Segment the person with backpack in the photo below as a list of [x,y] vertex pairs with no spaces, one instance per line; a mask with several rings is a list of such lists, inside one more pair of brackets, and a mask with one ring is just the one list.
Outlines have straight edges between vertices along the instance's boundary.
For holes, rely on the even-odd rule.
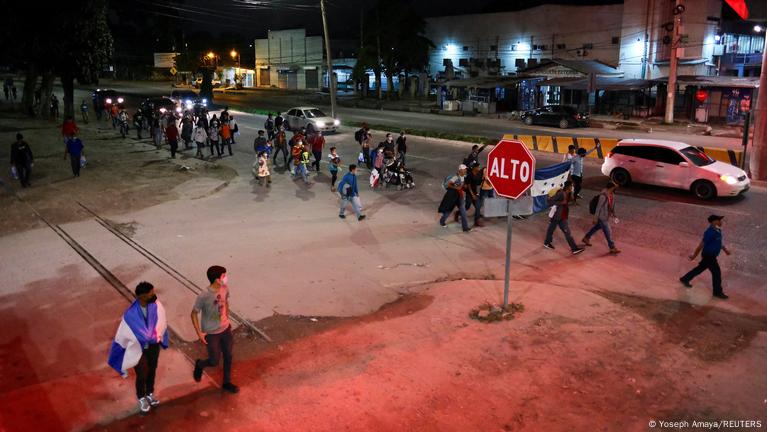
[[273,163],[276,162],[278,153],[282,153],[284,168],[288,169],[289,165],[288,164],[290,152],[289,153],[288,145],[284,128],[280,127],[277,132],[275,136],[274,146],[275,148],[273,156]]
[[268,116],[264,124],[264,128],[266,132],[268,141],[272,141],[274,137],[274,134],[275,124],[271,113],[268,113]]
[[341,199],[339,214],[339,218],[344,219],[346,218],[345,213],[347,207],[350,203],[357,217],[358,221],[364,220],[366,216],[362,212],[362,206],[359,197],[359,192],[356,174],[357,165],[351,164],[349,167],[349,171],[344,175],[339,183],[337,190]]
[[572,181],[567,180],[562,188],[555,194],[551,200],[555,206],[550,213],[550,222],[546,232],[546,236],[544,242],[544,247],[548,249],[555,249],[552,243],[554,230],[558,227],[563,233],[567,242],[571,249],[572,255],[576,255],[581,253],[586,249],[577,245],[572,237],[568,224],[569,208],[569,204],[573,201],[572,196]]
[[611,235],[610,222],[611,217],[617,223],[618,219],[615,213],[615,208],[614,195],[617,185],[610,181],[600,193],[592,198],[589,204],[589,213],[593,215],[592,226],[582,239],[582,243],[588,246],[592,246],[590,239],[595,233],[601,229],[605,236],[611,254],[617,254],[621,251],[617,249]]
[[79,177],[81,168],[84,164],[83,160],[84,152],[84,146],[81,140],[74,135],[68,137],[65,144],[65,151],[64,156],[65,160],[69,155],[72,172],[74,177]]
[[442,215],[439,221],[440,227],[447,228],[446,220],[457,204],[459,212],[463,231],[466,232],[472,231],[468,224],[465,202],[465,190],[464,186],[467,169],[467,165],[460,164],[456,175],[447,176],[443,183],[443,187],[446,191],[438,208],[438,212]]

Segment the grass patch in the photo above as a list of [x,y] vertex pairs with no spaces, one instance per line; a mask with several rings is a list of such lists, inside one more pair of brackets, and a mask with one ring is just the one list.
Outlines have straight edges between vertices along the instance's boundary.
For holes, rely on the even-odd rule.
[[[495,138],[479,136],[458,134],[454,133],[429,130],[414,128],[399,128],[390,126],[367,123],[371,130],[390,130],[397,131],[404,130],[407,135],[445,139],[459,141],[481,144],[492,145],[497,144],[500,138]],[[362,127],[362,122],[349,122],[345,125],[352,126],[356,129]]]

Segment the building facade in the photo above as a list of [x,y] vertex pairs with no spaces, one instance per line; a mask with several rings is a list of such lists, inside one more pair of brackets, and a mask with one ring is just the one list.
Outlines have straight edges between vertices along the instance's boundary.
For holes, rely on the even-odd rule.
[[269,31],[267,39],[256,39],[254,45],[255,53],[256,87],[275,87],[283,89],[303,90],[308,89],[320,89],[322,85],[323,69],[323,38],[319,36],[307,36],[305,29],[292,29],[288,30]]

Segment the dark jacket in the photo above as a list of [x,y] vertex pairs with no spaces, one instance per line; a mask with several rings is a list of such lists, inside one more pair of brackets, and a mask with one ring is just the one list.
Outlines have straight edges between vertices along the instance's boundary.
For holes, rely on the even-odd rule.
[[356,175],[348,171],[342,178],[338,185],[337,190],[342,196],[346,196],[344,192],[344,188],[347,184],[350,186],[351,190],[350,189],[351,196],[359,196],[359,194]]
[[10,161],[11,165],[17,165],[22,166],[33,163],[33,155],[31,149],[28,144],[24,141],[17,141],[12,144],[11,148]]

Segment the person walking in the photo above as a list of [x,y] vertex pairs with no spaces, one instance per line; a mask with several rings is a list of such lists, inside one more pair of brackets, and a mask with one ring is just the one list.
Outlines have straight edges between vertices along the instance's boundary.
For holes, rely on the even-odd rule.
[[136,395],[138,400],[140,413],[145,414],[155,407],[161,403],[154,395],[154,387],[157,367],[159,361],[160,347],[167,349],[169,345],[169,336],[165,310],[157,298],[154,287],[150,282],[139,282],[134,291],[136,299],[124,313],[109,353],[108,364],[124,377],[127,377],[127,370],[133,367],[136,375],[135,382]]
[[372,133],[370,133],[368,129],[365,133],[361,143],[361,151],[363,155],[363,160],[365,164],[368,169],[372,169],[372,164],[373,164],[371,156],[370,144],[372,143],[373,138]]
[[151,130],[154,143],[157,149],[161,149],[160,148],[162,144],[163,136],[164,132],[160,122],[159,118],[157,118],[153,121]]
[[15,102],[17,99],[17,87],[12,82],[11,87],[11,92],[12,102]]
[[207,275],[210,285],[199,293],[195,301],[191,315],[192,323],[200,341],[207,349],[208,359],[196,359],[192,378],[197,382],[201,381],[203,370],[208,367],[217,367],[220,357],[223,357],[223,382],[222,389],[231,393],[237,393],[240,389],[231,382],[231,369],[233,357],[233,347],[234,341],[229,318],[229,289],[227,283],[227,271],[223,266],[214,265],[207,269]]
[[362,207],[359,196],[359,192],[356,174],[357,165],[351,164],[349,167],[349,171],[344,175],[338,185],[337,190],[341,199],[339,214],[339,218],[344,219],[346,218],[345,214],[347,206],[351,204],[352,207],[357,217],[358,221],[363,221],[366,217],[362,212]]
[[229,124],[231,132],[231,142],[232,144],[236,144],[236,137],[240,136],[239,128],[238,124],[235,119],[232,115],[230,115]]
[[52,93],[50,103],[50,117],[57,120],[59,116],[59,101],[56,95]]
[[469,167],[473,166],[474,164],[479,163],[478,159],[479,155],[484,149],[486,146],[485,144],[481,147],[477,145],[473,145],[470,154],[464,159],[463,164]]
[[553,233],[558,226],[562,231],[573,255],[582,253],[586,249],[577,245],[572,237],[568,223],[569,209],[569,205],[572,201],[572,181],[568,180],[564,183],[564,187],[557,192],[552,199],[555,206],[550,213],[550,222],[546,232],[546,236],[544,242],[544,247],[550,249],[554,249],[553,243]]
[[277,131],[284,127],[284,118],[282,117],[280,112],[277,112],[276,116],[274,120],[274,127],[276,131]]
[[272,141],[274,139],[274,135],[275,123],[272,117],[272,113],[268,113],[268,116],[264,124],[264,128],[266,132],[268,141]]
[[89,120],[89,115],[88,111],[89,111],[88,105],[85,99],[83,99],[81,104],[80,106],[82,119],[85,124],[87,124]]
[[288,145],[284,128],[280,127],[277,132],[275,138],[274,144],[275,148],[273,156],[273,160],[276,165],[277,155],[278,153],[282,153],[283,161],[283,165],[287,170],[289,167],[288,162],[290,158],[290,153],[288,149]]
[[[610,220],[618,221],[615,211],[614,195],[617,185],[609,180],[602,192],[593,199],[597,200],[595,204],[591,229],[585,235],[581,242],[587,246],[592,246],[590,239],[595,233],[601,229],[605,236],[611,254],[617,254],[621,251],[617,249],[611,235]],[[592,204],[590,202],[590,213]]]
[[219,132],[221,123],[214,114],[209,122],[209,126],[208,135],[210,142],[210,157],[214,156],[214,149],[219,158],[223,153],[221,148],[219,144],[220,140],[220,136]]
[[321,131],[317,131],[314,135],[311,140],[311,149],[314,159],[311,165],[315,167],[317,173],[321,172],[320,171],[320,162],[322,158],[322,152],[326,141]]
[[192,137],[194,125],[191,116],[187,116],[185,115],[181,121],[181,138],[183,141],[184,147],[184,151],[190,148],[192,141]]
[[3,84],[3,90],[5,97],[6,101],[10,100],[9,99],[10,90],[10,86],[8,84],[8,80],[6,79]]
[[172,159],[176,159],[176,153],[178,149],[178,142],[179,132],[176,126],[175,122],[171,121],[168,125],[165,130],[165,134],[169,145]]
[[438,212],[442,215],[439,221],[440,227],[447,228],[446,220],[457,204],[463,231],[466,232],[472,231],[468,224],[465,202],[465,194],[464,181],[467,171],[466,165],[462,164],[458,168],[457,175],[449,176],[443,185],[445,189],[445,193],[441,202],[438,208]]
[[266,152],[268,147],[268,142],[265,136],[265,130],[259,130],[253,144],[254,151],[257,155],[262,152]]
[[582,198],[580,194],[582,186],[584,162],[584,159],[599,148],[601,144],[597,144],[595,147],[588,151],[584,148],[578,148],[575,156],[570,159],[570,163],[572,164],[570,174],[571,179],[574,185],[573,202],[577,202],[577,199]]
[[328,155],[329,170],[331,175],[331,191],[335,191],[335,185],[337,178],[338,172],[340,168],[341,160],[337,153],[336,147],[334,146],[330,148],[330,152]]
[[72,172],[74,177],[79,177],[82,164],[81,161],[84,155],[84,146],[81,140],[74,135],[68,137],[65,144],[65,151],[64,156],[65,160],[69,155]]
[[200,158],[201,160],[204,159],[204,148],[208,137],[205,129],[202,124],[202,120],[198,121],[198,122],[193,135],[197,151],[195,156]]
[[400,136],[398,137],[396,142],[397,148],[397,153],[401,163],[406,165],[407,142],[407,138],[404,130],[400,132]]
[[10,166],[15,170],[22,187],[27,187],[31,186],[29,181],[31,174],[31,170],[34,160],[30,146],[25,142],[21,133],[16,133],[16,141],[11,145],[10,158]]
[[301,153],[300,156],[300,163],[297,169],[297,174],[300,173],[302,177],[305,184],[310,184],[308,177],[308,173],[311,162],[311,154],[308,148],[302,144],[300,146]]
[[257,159],[253,165],[253,172],[262,187],[266,184],[267,187],[270,187],[271,183],[271,178],[269,169],[268,164],[268,154],[264,151],[260,151],[258,155]]
[[702,259],[697,266],[679,279],[682,284],[688,288],[692,288],[691,281],[705,270],[709,270],[712,276],[713,290],[713,296],[725,300],[729,298],[723,291],[721,277],[721,270],[717,258],[722,250],[728,255],[731,255],[731,251],[723,245],[722,222],[724,216],[714,215],[708,217],[709,226],[706,230],[701,241],[696,248],[692,255],[688,256],[691,262],[700,254]]
[[220,129],[221,141],[221,154],[223,154],[224,150],[228,149],[229,156],[233,156],[232,146],[231,143],[232,135],[231,128],[229,122],[223,122]]
[[467,174],[465,184],[466,191],[468,194],[467,205],[473,205],[475,210],[474,215],[474,227],[482,227],[483,225],[480,219],[480,204],[479,202],[480,188],[483,182],[483,170],[480,165],[477,163],[471,167]]
[[62,124],[61,133],[64,140],[79,133],[79,129],[71,115],[64,120]]
[[136,111],[133,117],[133,124],[136,130],[138,140],[142,140],[142,132],[144,128],[145,119],[142,111],[140,109]]

